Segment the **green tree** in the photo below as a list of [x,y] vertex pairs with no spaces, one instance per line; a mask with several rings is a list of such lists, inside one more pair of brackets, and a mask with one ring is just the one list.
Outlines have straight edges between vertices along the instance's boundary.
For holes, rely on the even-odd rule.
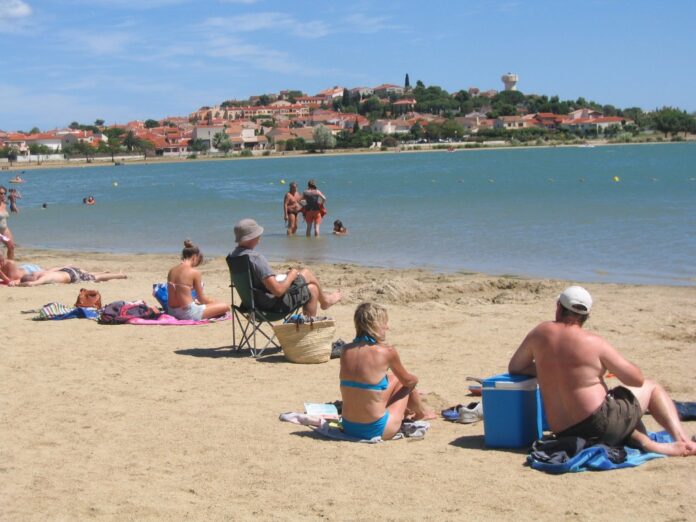
[[70,123],[69,128],[73,130],[77,130],[80,128],[80,124],[76,121],[74,121]]
[[[106,144],[106,150],[110,153],[112,158],[112,162],[115,162],[115,155],[120,152],[121,152],[122,148],[122,144],[119,135],[114,135],[109,138]],[[122,130],[121,128],[116,130]]]
[[197,152],[204,152],[208,150],[209,146],[207,142],[201,139],[192,139],[189,143],[189,147],[192,151]]
[[29,134],[39,134],[41,132],[39,128],[35,126],[29,131]]
[[155,145],[151,142],[149,140],[143,139],[138,138],[136,142],[135,148],[142,154],[144,159],[147,159],[148,155],[152,155],[152,153],[155,149]]
[[423,128],[419,122],[417,122],[410,128],[410,133],[415,140],[419,140],[423,138],[425,132]]
[[154,128],[159,126],[159,122],[153,119],[147,119],[144,123],[144,127],[150,129],[150,128]]
[[322,152],[326,149],[335,147],[336,143],[336,139],[328,128],[322,125],[318,125],[313,132],[313,139],[316,147],[320,149]]
[[213,147],[221,151],[226,154],[231,150],[232,144],[228,135],[223,131],[216,133],[213,137]]
[[120,137],[125,133],[124,129],[116,127],[110,127],[112,128],[105,129],[103,132],[104,136],[105,134],[110,141],[113,138],[117,138],[120,142]]
[[53,149],[43,144],[30,144],[29,147],[30,154],[35,155],[47,155],[52,153]]
[[407,72],[405,76],[404,86],[405,90],[409,90],[410,88],[410,84],[409,75]]
[[443,137],[457,140],[464,135],[464,129],[462,126],[452,119],[449,119],[443,123],[441,128]]
[[122,141],[122,143],[126,148],[128,152],[132,152],[137,145],[138,139],[135,134],[134,131],[130,130],[126,134]]
[[657,130],[664,133],[666,137],[669,134],[675,136],[680,132],[688,133],[693,132],[696,125],[694,118],[685,112],[675,108],[669,107],[665,107],[660,110],[655,112],[651,115],[652,121],[652,126]]
[[96,119],[94,123],[94,126],[98,127],[102,127],[104,125],[105,121],[102,119]]

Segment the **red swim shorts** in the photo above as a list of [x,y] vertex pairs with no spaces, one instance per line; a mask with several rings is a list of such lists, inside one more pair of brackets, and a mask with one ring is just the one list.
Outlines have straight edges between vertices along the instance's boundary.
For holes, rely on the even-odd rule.
[[305,219],[306,223],[313,223],[320,224],[322,221],[322,214],[320,210],[309,210],[305,212]]

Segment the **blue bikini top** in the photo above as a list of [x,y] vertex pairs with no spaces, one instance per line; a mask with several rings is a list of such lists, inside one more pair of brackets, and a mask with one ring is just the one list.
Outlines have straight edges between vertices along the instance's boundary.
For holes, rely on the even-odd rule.
[[[386,374],[377,384],[371,384],[363,383],[351,380],[340,380],[340,386],[350,387],[368,390],[379,391],[383,391],[387,389],[389,384],[387,376]],[[363,335],[355,338],[352,342],[364,342],[370,345],[374,345],[377,344],[377,340],[368,335]]]

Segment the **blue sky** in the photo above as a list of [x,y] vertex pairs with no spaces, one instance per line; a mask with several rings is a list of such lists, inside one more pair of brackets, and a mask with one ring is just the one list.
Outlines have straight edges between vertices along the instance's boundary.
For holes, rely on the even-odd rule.
[[467,0],[432,2],[343,1],[211,0],[0,0],[0,130],[62,127],[75,120],[88,124],[99,118],[109,123],[187,114],[201,106],[286,89],[299,89],[311,94],[334,85],[351,87],[403,82],[405,76],[453,91],[472,86],[501,89],[500,75],[510,70],[520,75],[519,89],[526,93],[558,95],[563,99],[585,98],[622,107],[638,106],[647,109],[668,105],[696,111],[696,38],[694,34],[695,0],[656,1],[634,0]]

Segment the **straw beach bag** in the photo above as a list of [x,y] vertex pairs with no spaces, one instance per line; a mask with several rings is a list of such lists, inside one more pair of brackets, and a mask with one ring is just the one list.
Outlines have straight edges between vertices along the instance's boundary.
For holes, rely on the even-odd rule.
[[334,319],[328,319],[301,323],[290,322],[282,324],[273,325],[273,329],[283,350],[285,356],[290,362],[308,364],[323,363],[329,361],[331,353],[331,345],[336,329]]

